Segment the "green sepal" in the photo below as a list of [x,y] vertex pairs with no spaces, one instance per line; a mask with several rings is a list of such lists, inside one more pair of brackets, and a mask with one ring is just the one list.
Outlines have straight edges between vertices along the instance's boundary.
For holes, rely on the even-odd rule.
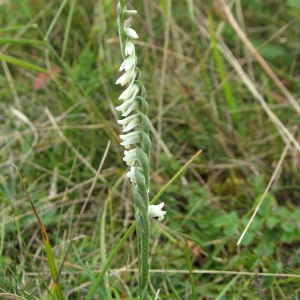
[[144,114],[140,112],[138,112],[138,116],[137,116],[139,120],[140,124],[140,129],[144,132],[148,134],[149,134],[150,124],[150,122],[147,116]]
[[135,69],[135,73],[136,75],[135,80],[140,83],[142,76],[142,74],[139,68],[137,66]]
[[132,192],[134,203],[139,210],[143,212],[147,211],[148,210],[147,199],[144,199],[142,195],[139,191],[138,187],[136,185],[132,184]]
[[148,189],[149,183],[149,159],[147,155],[140,147],[136,146],[137,160],[141,168],[145,178],[145,181]]
[[141,147],[143,150],[147,155],[148,156],[150,155],[151,143],[151,141],[149,137],[148,133],[147,133],[140,131],[139,134],[141,142],[139,143],[141,143]]
[[[144,86],[141,82],[140,78],[136,77],[134,83],[139,86],[139,91],[138,96],[142,97],[143,98],[147,97],[146,96],[146,90]],[[135,69],[137,76],[140,76],[141,78],[141,73],[139,68],[137,66]]]
[[145,98],[141,97],[142,96],[138,96],[134,99],[137,101],[138,105],[138,110],[144,114],[147,115],[148,111],[148,104]]
[[138,210],[137,209],[136,216],[136,222],[137,222],[136,226],[138,229],[140,233],[144,233],[144,223],[143,214]]
[[140,96],[144,98],[146,97],[146,90],[144,86],[145,85],[139,84],[141,85],[140,88]]
[[138,190],[142,195],[143,199],[147,199],[148,191],[147,192],[148,186],[147,184],[146,186],[146,179],[144,173],[142,169],[138,167],[135,167],[135,175],[136,185],[138,189]]

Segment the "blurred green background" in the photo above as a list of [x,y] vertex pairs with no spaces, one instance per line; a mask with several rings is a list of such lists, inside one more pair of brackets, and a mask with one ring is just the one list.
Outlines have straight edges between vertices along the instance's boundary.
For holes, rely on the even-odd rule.
[[[274,123],[233,66],[239,64],[273,113],[299,143],[300,116],[252,55],[219,10],[218,5],[206,0],[190,0],[182,1],[159,0],[155,1],[132,1],[130,6],[139,12],[132,19],[132,26],[140,36],[135,45],[149,104],[149,116],[152,126],[151,199],[199,149],[204,151],[161,198],[168,210],[164,223],[152,222],[151,261],[151,296],[160,288],[159,299],[191,299],[191,279],[187,273],[187,255],[191,259],[197,299],[299,299],[300,193],[300,156],[297,149]],[[89,191],[109,140],[110,148],[91,198],[80,221],[77,233],[66,259],[61,278],[65,299],[84,299],[89,286],[100,269],[104,259],[100,253],[100,225],[104,204],[109,203],[106,216],[105,249],[109,254],[134,220],[130,184],[124,175],[127,169],[122,159],[124,149],[120,145],[117,106],[122,88],[115,85],[121,60],[117,28],[116,1],[80,1],[8,0],[0,2],[0,121],[0,204],[1,208],[0,291],[29,299],[40,299],[45,289],[16,230],[19,226],[23,239],[47,283],[50,279],[38,224],[12,162],[17,166],[50,238],[58,266],[62,260],[76,220]],[[299,39],[300,33],[300,1],[267,0],[239,1],[227,2],[241,29],[295,99],[299,99],[300,83]],[[111,299],[136,299],[137,291],[137,259],[135,234],[132,234],[115,258],[108,274]],[[236,245],[269,182],[286,147],[286,153],[260,209],[240,245]],[[109,299],[105,288],[101,285],[97,299]],[[257,273],[273,273],[279,276],[262,276]]]

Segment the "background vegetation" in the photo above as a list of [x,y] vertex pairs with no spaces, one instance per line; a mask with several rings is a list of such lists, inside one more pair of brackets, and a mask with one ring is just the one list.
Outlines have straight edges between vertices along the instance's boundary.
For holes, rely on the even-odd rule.
[[[183,176],[160,197],[168,210],[164,223],[152,222],[151,265],[151,287],[153,298],[159,289],[159,299],[299,299],[300,265],[299,253],[300,229],[300,157],[295,142],[291,142],[262,106],[249,86],[245,85],[245,74],[283,126],[299,141],[300,114],[249,51],[217,5],[208,0],[191,0],[181,1],[161,0],[157,1],[133,1],[132,6],[139,11],[132,21],[140,37],[135,43],[149,104],[149,115],[152,125],[152,198],[200,148],[202,153],[189,167]],[[124,175],[127,170],[122,158],[123,147],[119,145],[120,130],[115,109],[122,89],[115,85],[121,60],[117,32],[116,0],[81,1],[9,0],[0,2],[0,56],[2,64],[0,74],[0,148],[1,239],[0,244],[0,297],[11,299],[41,299],[46,291],[42,278],[50,284],[50,277],[40,230],[13,163],[18,167],[33,202],[50,238],[57,266],[61,264],[77,218],[90,189],[107,146],[111,142],[101,173],[80,221],[79,226],[65,261],[60,281],[65,299],[85,299],[89,287],[109,254],[134,220],[130,184]],[[233,15],[251,43],[274,71],[289,92],[299,100],[300,82],[299,40],[300,32],[299,1],[266,0],[240,1],[230,1]],[[115,257],[106,278],[107,285],[102,284],[95,299],[137,299],[137,263],[134,232],[126,241]],[[237,243],[273,174],[274,180],[241,244]],[[30,259],[30,254],[40,272],[39,276]],[[244,75],[236,70],[236,63],[245,71]],[[194,275],[187,273],[190,265]],[[273,273],[266,277],[261,273]]]

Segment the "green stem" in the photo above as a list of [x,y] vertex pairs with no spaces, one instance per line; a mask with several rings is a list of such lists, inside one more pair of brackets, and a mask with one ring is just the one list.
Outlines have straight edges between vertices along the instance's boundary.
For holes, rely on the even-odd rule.
[[123,59],[125,59],[125,54],[124,50],[125,46],[126,38],[124,31],[124,25],[125,21],[123,12],[125,8],[125,6],[124,1],[120,0],[117,7],[118,15],[118,27],[120,40],[120,44],[121,52]]
[[150,228],[150,224],[149,219],[148,212],[144,213],[143,214],[143,222],[144,220],[143,232],[140,232],[141,250],[141,257],[140,270],[141,274],[140,283],[140,300],[147,300],[148,298],[148,287],[149,265],[149,250]]

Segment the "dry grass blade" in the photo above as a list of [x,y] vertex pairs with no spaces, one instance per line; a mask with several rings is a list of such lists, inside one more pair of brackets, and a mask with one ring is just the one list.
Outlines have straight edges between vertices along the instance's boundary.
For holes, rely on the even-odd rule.
[[70,241],[67,248],[60,268],[58,272],[58,277],[59,277],[62,271],[63,266],[64,262],[65,261],[69,250],[73,239],[78,228],[79,224],[79,222],[83,213],[84,212],[89,200],[91,196],[97,181],[99,179],[101,170],[102,170],[110,145],[110,141],[109,141],[98,168],[97,173],[96,173],[93,181],[88,194],[81,209],[78,217],[74,227],[73,231],[71,235]]
[[[80,159],[83,163],[83,164],[87,166],[89,170],[91,170],[95,175],[98,173],[90,164],[78,151],[69,141],[65,136],[58,126],[54,118],[48,108],[46,106],[45,110],[45,114],[46,113],[50,121],[55,128],[56,128],[59,135],[70,149],[75,153],[79,160]],[[101,181],[102,179],[105,183],[106,181],[106,179],[99,174]]]
[[38,221],[38,222],[42,236],[43,236],[43,240],[48,260],[48,264],[50,269],[51,275],[53,282],[50,286],[50,290],[56,291],[55,292],[59,300],[63,300],[63,297],[61,285],[59,281],[59,277],[57,271],[55,263],[55,261],[50,242],[48,235],[41,219],[28,192],[28,191],[21,175],[17,167],[13,164],[17,171],[26,196],[30,203],[33,211]]
[[28,118],[28,117],[19,110],[14,108],[15,107],[10,107],[11,111],[16,117],[27,125],[28,125],[32,132],[34,136],[34,138],[31,146],[27,153],[22,157],[21,162],[23,162],[29,157],[32,152],[38,141],[38,133],[36,128]]
[[[167,15],[166,24],[164,35],[164,41],[162,67],[161,73],[160,84],[158,94],[158,106],[157,127],[157,131],[159,136],[161,136],[162,132],[163,102],[163,95],[166,77],[167,57],[168,57],[167,53],[168,49],[169,39],[170,24],[171,18],[171,1],[167,0],[167,7],[166,11]],[[157,157],[159,157],[160,149],[161,151],[160,145],[162,144],[158,143],[157,146]],[[157,161],[157,168],[159,163],[159,162],[159,158]]]
[[233,15],[230,9],[224,0],[215,0],[216,5],[221,9],[224,14],[226,19],[230,24],[247,48],[259,63],[281,91],[292,105],[300,116],[300,107],[295,99],[290,93],[285,86],[262,56],[258,52],[252,45],[245,34],[240,27]]
[[237,245],[239,245],[243,239],[246,233],[255,217],[263,201],[269,190],[281,167],[285,157],[290,147],[290,141],[285,147],[278,162],[270,180],[264,192],[255,209],[255,210],[252,215],[241,236],[237,243]]
[[[298,274],[275,273],[257,272],[231,271],[213,270],[193,270],[192,273],[195,274],[213,274],[234,275],[255,276],[260,275],[258,276],[269,277],[281,277],[292,278],[296,278],[300,279],[300,275]],[[179,273],[184,274],[188,274],[190,270],[181,269],[183,270],[171,269],[150,269],[149,273],[158,273],[175,274]],[[127,272],[138,273],[138,269],[130,269],[123,267],[125,268],[115,269],[109,269],[117,273]]]
[[244,71],[240,64],[219,36],[217,36],[219,44],[220,49],[223,54],[234,68],[250,91],[253,95],[260,103],[272,122],[273,122],[282,138],[287,144],[287,140],[290,140],[294,145],[296,149],[300,152],[300,145],[291,133],[282,123],[269,107],[264,99],[258,91],[256,87]]

